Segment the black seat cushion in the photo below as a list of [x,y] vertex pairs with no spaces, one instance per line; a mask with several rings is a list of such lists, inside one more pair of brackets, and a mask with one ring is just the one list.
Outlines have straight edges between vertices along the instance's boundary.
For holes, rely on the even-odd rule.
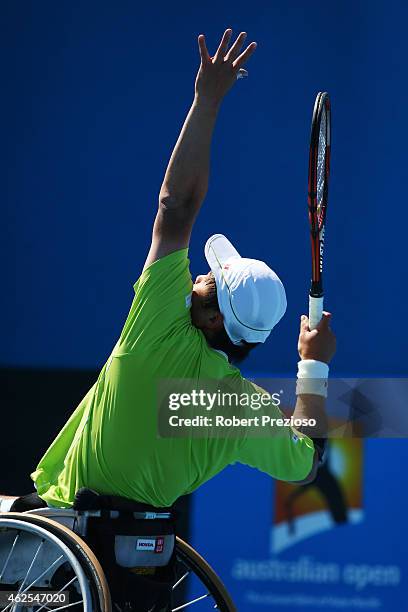
[[35,509],[48,507],[47,506],[46,502],[40,498],[36,492],[22,496],[18,497],[13,503],[10,508],[10,512],[23,512],[30,511]]

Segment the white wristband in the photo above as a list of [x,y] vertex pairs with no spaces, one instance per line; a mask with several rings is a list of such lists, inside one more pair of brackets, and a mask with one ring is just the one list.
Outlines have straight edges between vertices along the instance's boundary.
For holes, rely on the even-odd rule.
[[326,363],[315,360],[307,359],[298,362],[298,377],[296,389],[296,395],[307,394],[319,395],[327,398],[328,377],[329,367]]

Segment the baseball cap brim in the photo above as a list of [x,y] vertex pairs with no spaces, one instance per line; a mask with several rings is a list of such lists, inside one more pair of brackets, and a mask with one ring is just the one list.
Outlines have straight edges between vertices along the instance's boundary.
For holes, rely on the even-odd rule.
[[228,239],[223,234],[213,234],[207,241],[204,248],[205,256],[216,281],[217,287],[217,296],[220,309],[224,317],[224,325],[228,335],[234,344],[241,344],[242,338],[234,335],[229,327],[228,323],[233,317],[230,301],[228,288],[225,283],[225,279],[223,275],[223,266],[232,258],[241,258],[240,254]]
[[230,241],[222,234],[215,234],[208,239],[205,245],[205,249],[204,250],[207,261],[213,273],[218,277],[221,273],[222,266],[230,257],[240,257],[240,255]]

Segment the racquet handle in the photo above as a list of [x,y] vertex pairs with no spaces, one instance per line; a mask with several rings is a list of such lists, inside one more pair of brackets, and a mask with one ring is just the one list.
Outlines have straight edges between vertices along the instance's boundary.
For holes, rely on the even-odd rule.
[[315,329],[319,322],[321,321],[323,312],[323,297],[315,297],[309,296],[309,330]]

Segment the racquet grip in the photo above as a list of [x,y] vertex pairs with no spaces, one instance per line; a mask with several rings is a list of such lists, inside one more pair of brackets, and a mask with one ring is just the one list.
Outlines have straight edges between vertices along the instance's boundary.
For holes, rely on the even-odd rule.
[[311,330],[315,328],[322,319],[323,309],[323,297],[315,297],[309,296],[309,329]]

